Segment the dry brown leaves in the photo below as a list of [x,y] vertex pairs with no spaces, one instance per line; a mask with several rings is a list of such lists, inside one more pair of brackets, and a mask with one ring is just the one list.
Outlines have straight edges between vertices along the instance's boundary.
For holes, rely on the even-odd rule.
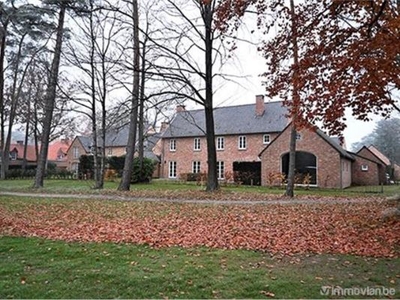
[[113,242],[146,244],[156,247],[180,246],[185,247],[205,246],[214,248],[262,250],[274,253],[286,254],[305,253],[336,253],[383,257],[399,257],[400,233],[400,221],[384,222],[380,221],[380,212],[387,206],[379,203],[335,204],[260,205],[248,206],[239,206],[160,203],[96,201],[81,200],[77,201],[22,205],[11,209],[0,203],[0,235],[36,236],[67,241],[96,242]]

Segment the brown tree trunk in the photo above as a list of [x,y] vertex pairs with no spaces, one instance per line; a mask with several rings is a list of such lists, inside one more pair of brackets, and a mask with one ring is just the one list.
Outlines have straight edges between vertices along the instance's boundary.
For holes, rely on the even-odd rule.
[[126,157],[125,156],[124,168],[122,178],[118,190],[127,191],[130,189],[130,185],[133,167],[133,162],[135,150],[138,111],[140,76],[140,56],[139,33],[138,6],[137,0],[132,0],[133,9],[133,13],[132,17],[134,24],[133,40],[134,44],[134,52],[133,56],[134,64],[133,86],[130,119],[129,133]]
[[[11,106],[10,110],[8,126],[8,130],[5,144],[3,152],[4,152],[4,159],[2,165],[5,175],[8,171],[9,167],[9,157],[12,135],[12,131],[16,115],[16,111],[18,106],[19,93],[21,89],[21,87],[17,90],[17,86],[19,70],[19,66],[20,62],[23,42],[25,38],[26,34],[23,34],[19,42],[18,49],[13,77],[13,83],[11,93]],[[22,86],[22,81],[21,84]]]
[[27,148],[28,144],[29,130],[31,115],[31,94],[32,84],[30,84],[28,92],[27,107],[26,126],[25,130],[24,147],[24,151],[22,165],[22,170],[25,171],[27,166]]
[[215,131],[213,109],[213,63],[212,59],[213,47],[213,33],[212,29],[213,15],[213,8],[214,2],[212,1],[207,4],[204,4],[203,17],[205,25],[205,67],[206,71],[205,78],[206,92],[205,103],[205,113],[207,140],[207,154],[208,174],[206,191],[214,191],[219,189],[219,186],[217,174],[217,163],[215,139]]
[[5,179],[4,157],[4,147],[5,145],[4,140],[5,136],[4,111],[4,64],[5,56],[6,40],[7,24],[3,24],[2,32],[1,36],[0,53],[0,161],[1,159],[0,168],[0,179]]
[[290,0],[290,7],[292,22],[292,35],[293,57],[294,68],[292,81],[293,91],[292,100],[293,110],[290,139],[289,146],[289,161],[288,180],[285,195],[290,197],[294,197],[295,174],[296,158],[296,149],[297,123],[298,109],[300,104],[300,100],[298,90],[298,65],[299,59],[297,39],[296,15],[295,11],[294,0]]
[[53,60],[50,72],[50,78],[45,100],[45,114],[43,127],[43,131],[41,139],[41,144],[39,158],[37,167],[36,174],[33,186],[35,188],[42,188],[43,186],[46,167],[48,153],[49,141],[50,134],[54,108],[58,78],[59,69],[62,47],[63,31],[66,6],[65,2],[61,2],[60,7],[58,24],[57,29],[56,45],[55,47]]

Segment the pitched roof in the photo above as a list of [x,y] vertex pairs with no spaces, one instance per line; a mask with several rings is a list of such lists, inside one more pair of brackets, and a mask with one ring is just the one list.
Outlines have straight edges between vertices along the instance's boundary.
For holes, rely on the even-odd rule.
[[368,148],[373,154],[383,162],[386,166],[390,166],[391,164],[391,163],[388,157],[387,157],[381,152],[373,145],[370,145]]
[[90,148],[93,143],[93,139],[91,137],[85,136],[77,136],[76,138],[79,140],[83,147],[86,152],[88,153],[90,152]]
[[58,160],[58,157],[61,153],[66,154],[70,144],[69,140],[61,140],[53,142],[49,145],[48,154],[48,160],[53,161]]
[[[215,135],[221,135],[244,134],[278,132],[282,131],[288,123],[288,118],[286,117],[287,109],[282,104],[282,102],[265,102],[265,113],[261,116],[256,116],[256,104],[252,104],[236,106],[214,108]],[[205,118],[204,109],[199,110],[189,110],[176,113],[175,117],[164,133],[162,138],[204,136],[205,134]]]
[[316,131],[318,135],[322,138],[329,144],[337,151],[338,151],[341,156],[349,159],[354,161],[355,159],[353,155],[340,146],[340,142],[339,139],[330,137],[323,132],[322,130],[318,129]]
[[[18,155],[18,159],[23,159],[24,153],[24,145],[22,144],[14,143],[10,145],[10,152],[17,151]],[[26,156],[27,161],[36,161],[36,153],[35,146],[33,145],[27,145],[26,148],[27,151]]]
[[[339,145],[340,141],[339,139],[334,137],[330,137],[317,127],[316,132],[317,134],[332,147],[337,151],[340,155],[341,156],[354,161],[355,159],[353,155],[349,152],[344,149]],[[289,123],[275,138],[274,140],[263,149],[259,155],[260,156],[261,156],[263,152],[275,142],[281,135],[290,125],[292,123]],[[310,130],[312,129],[307,129]]]

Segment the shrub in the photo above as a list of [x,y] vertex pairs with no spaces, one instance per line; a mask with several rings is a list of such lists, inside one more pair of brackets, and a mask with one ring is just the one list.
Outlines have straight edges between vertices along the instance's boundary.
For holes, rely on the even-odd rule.
[[155,170],[156,162],[151,159],[147,158],[144,158],[143,161],[142,169],[140,169],[140,162],[139,158],[134,158],[133,166],[133,170],[132,174],[131,183],[148,182],[151,180],[154,170]]

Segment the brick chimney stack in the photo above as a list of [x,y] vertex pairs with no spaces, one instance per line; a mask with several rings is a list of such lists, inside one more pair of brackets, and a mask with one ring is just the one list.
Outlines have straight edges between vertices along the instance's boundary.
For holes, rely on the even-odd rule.
[[162,133],[166,131],[169,125],[169,122],[164,121],[162,122],[161,123],[160,132]]
[[179,105],[177,105],[176,108],[176,112],[178,113],[184,111],[185,111],[185,105],[181,104]]
[[264,114],[265,110],[264,95],[256,95],[256,116],[262,116]]

